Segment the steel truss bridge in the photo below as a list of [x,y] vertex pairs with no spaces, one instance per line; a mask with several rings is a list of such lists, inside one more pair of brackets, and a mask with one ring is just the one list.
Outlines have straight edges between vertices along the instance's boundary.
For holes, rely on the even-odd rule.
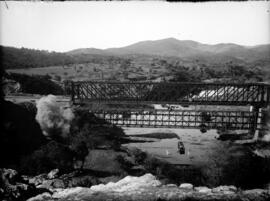
[[163,127],[170,128],[200,128],[204,126],[209,129],[226,129],[249,130],[254,127],[255,118],[259,118],[256,116],[256,112],[238,111],[208,111],[180,110],[175,110],[171,111],[165,110],[123,110],[119,109],[117,110],[99,110],[91,111],[98,116],[106,121],[101,123],[106,125],[106,122],[121,126],[136,127],[154,127],[159,128]]
[[267,107],[269,103],[270,91],[269,85],[265,84],[244,84],[210,83],[169,83],[165,82],[161,83],[141,82],[98,82],[85,81],[81,82],[70,82],[65,86],[71,97],[73,104],[86,105],[90,103],[98,103],[135,104],[166,104],[189,105],[205,105],[238,106],[252,106],[253,110],[243,111],[227,111],[187,110],[164,110],[142,109],[110,109],[96,110],[90,109],[95,115],[105,120],[102,124],[110,123],[121,126],[142,127],[163,127],[186,128],[200,128],[203,126],[214,129],[226,129],[249,130],[253,131],[261,128],[261,108]]

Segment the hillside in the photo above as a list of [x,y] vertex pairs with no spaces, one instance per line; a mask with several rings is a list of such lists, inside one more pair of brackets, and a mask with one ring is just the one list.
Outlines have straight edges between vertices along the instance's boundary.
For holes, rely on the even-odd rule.
[[20,48],[8,47],[0,46],[0,53],[1,65],[6,69],[12,69],[29,68],[42,67],[56,65],[72,63],[72,58],[66,54],[54,52],[50,52],[42,50],[37,50],[24,48]]
[[68,79],[77,80],[92,80],[103,79],[125,81],[141,81],[145,80],[158,81],[165,79],[169,81],[187,81],[214,80],[243,81],[247,82],[270,81],[270,44],[248,47],[230,43],[226,44],[207,45],[195,41],[185,40],[179,40],[172,38],[153,41],[143,41],[125,47],[104,49],[88,48],[77,49],[64,53],[59,53],[21,48],[1,47],[1,56],[2,66],[10,72],[28,74],[49,75],[58,79],[64,80]]

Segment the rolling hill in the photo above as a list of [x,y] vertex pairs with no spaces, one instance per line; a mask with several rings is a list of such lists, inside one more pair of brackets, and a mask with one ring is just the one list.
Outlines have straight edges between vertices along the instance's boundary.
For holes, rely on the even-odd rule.
[[133,44],[125,47],[117,48],[111,48],[103,50],[99,49],[88,48],[84,49],[76,49],[66,53],[69,54],[92,54],[115,55],[119,56],[130,55],[155,55],[169,57],[176,57],[188,59],[200,58],[212,60],[213,57],[222,58],[241,60],[251,62],[262,59],[270,59],[270,44],[265,45],[251,46],[243,46],[235,44],[230,43],[226,44],[222,43],[223,44],[209,45],[200,43],[195,41],[187,40],[180,40],[173,38],[169,38],[165,39],[152,41],[144,41]]

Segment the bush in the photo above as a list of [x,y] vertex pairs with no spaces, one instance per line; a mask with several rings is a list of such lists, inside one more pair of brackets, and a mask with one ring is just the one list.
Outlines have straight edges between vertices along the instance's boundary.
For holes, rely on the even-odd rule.
[[115,126],[113,126],[109,124],[106,125],[108,126],[100,125],[104,123],[104,120],[98,118],[87,110],[77,110],[73,112],[75,117],[71,123],[71,127],[69,139],[70,142],[75,141],[84,141],[89,149],[92,149],[97,147],[103,145],[109,146],[117,150],[120,146],[120,138],[124,136],[125,135],[122,129]]
[[171,183],[177,183],[178,185],[181,183],[191,183],[198,186],[202,185],[201,177],[201,173],[199,168],[192,166],[183,166],[178,167],[173,164],[171,164],[148,155],[144,162],[144,165],[147,171],[159,177],[159,179],[164,179],[164,178],[168,179]]
[[234,185],[245,189],[256,188],[261,188],[265,186],[270,180],[270,159],[261,158],[253,154],[248,147],[238,146],[224,143],[221,147],[221,145],[217,146],[214,152],[210,156],[208,161],[205,165],[201,167],[202,179],[202,184],[212,187],[222,185]]
[[66,146],[62,144],[58,143],[54,141],[52,141],[47,144],[43,146],[30,155],[22,158],[21,161],[20,171],[24,174],[34,175],[43,173],[47,173],[53,169],[57,168],[62,172],[67,172],[72,169],[73,169],[73,163],[74,153]]
[[81,161],[82,162],[81,166],[81,170],[83,168],[86,156],[89,154],[89,150],[86,144],[87,143],[82,140],[78,140],[78,138],[74,140],[70,146],[70,147],[74,154],[75,160]]
[[128,150],[128,154],[133,156],[135,159],[135,163],[139,165],[143,163],[146,159],[147,157],[147,153],[137,148],[129,148]]
[[130,170],[130,168],[135,164],[133,164],[123,156],[121,155],[117,155],[116,160],[116,161],[120,163],[122,169],[123,168],[125,170]]

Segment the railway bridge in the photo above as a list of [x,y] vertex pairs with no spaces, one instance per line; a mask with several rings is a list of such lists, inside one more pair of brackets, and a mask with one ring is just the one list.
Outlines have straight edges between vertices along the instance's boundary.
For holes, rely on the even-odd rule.
[[[263,121],[262,109],[269,105],[270,95],[270,86],[266,84],[258,83],[232,84],[234,83],[175,83],[163,82],[159,83],[145,82],[111,82],[105,81],[101,82],[85,81],[70,82],[66,85],[66,89],[71,98],[73,103],[86,107],[97,116],[105,120],[102,124],[110,123],[121,126],[142,127],[159,127],[182,128],[200,128],[205,127],[213,129],[248,130],[253,133],[257,130],[262,129],[262,119]],[[182,105],[181,109],[171,109],[137,108],[138,104],[150,105],[155,104]],[[88,106],[93,103],[112,104],[116,104],[121,105],[117,108],[100,109],[94,109]],[[191,108],[186,106],[197,106],[200,105],[200,109]],[[126,109],[120,106],[129,105],[131,109]],[[203,106],[211,105],[211,109]]]

